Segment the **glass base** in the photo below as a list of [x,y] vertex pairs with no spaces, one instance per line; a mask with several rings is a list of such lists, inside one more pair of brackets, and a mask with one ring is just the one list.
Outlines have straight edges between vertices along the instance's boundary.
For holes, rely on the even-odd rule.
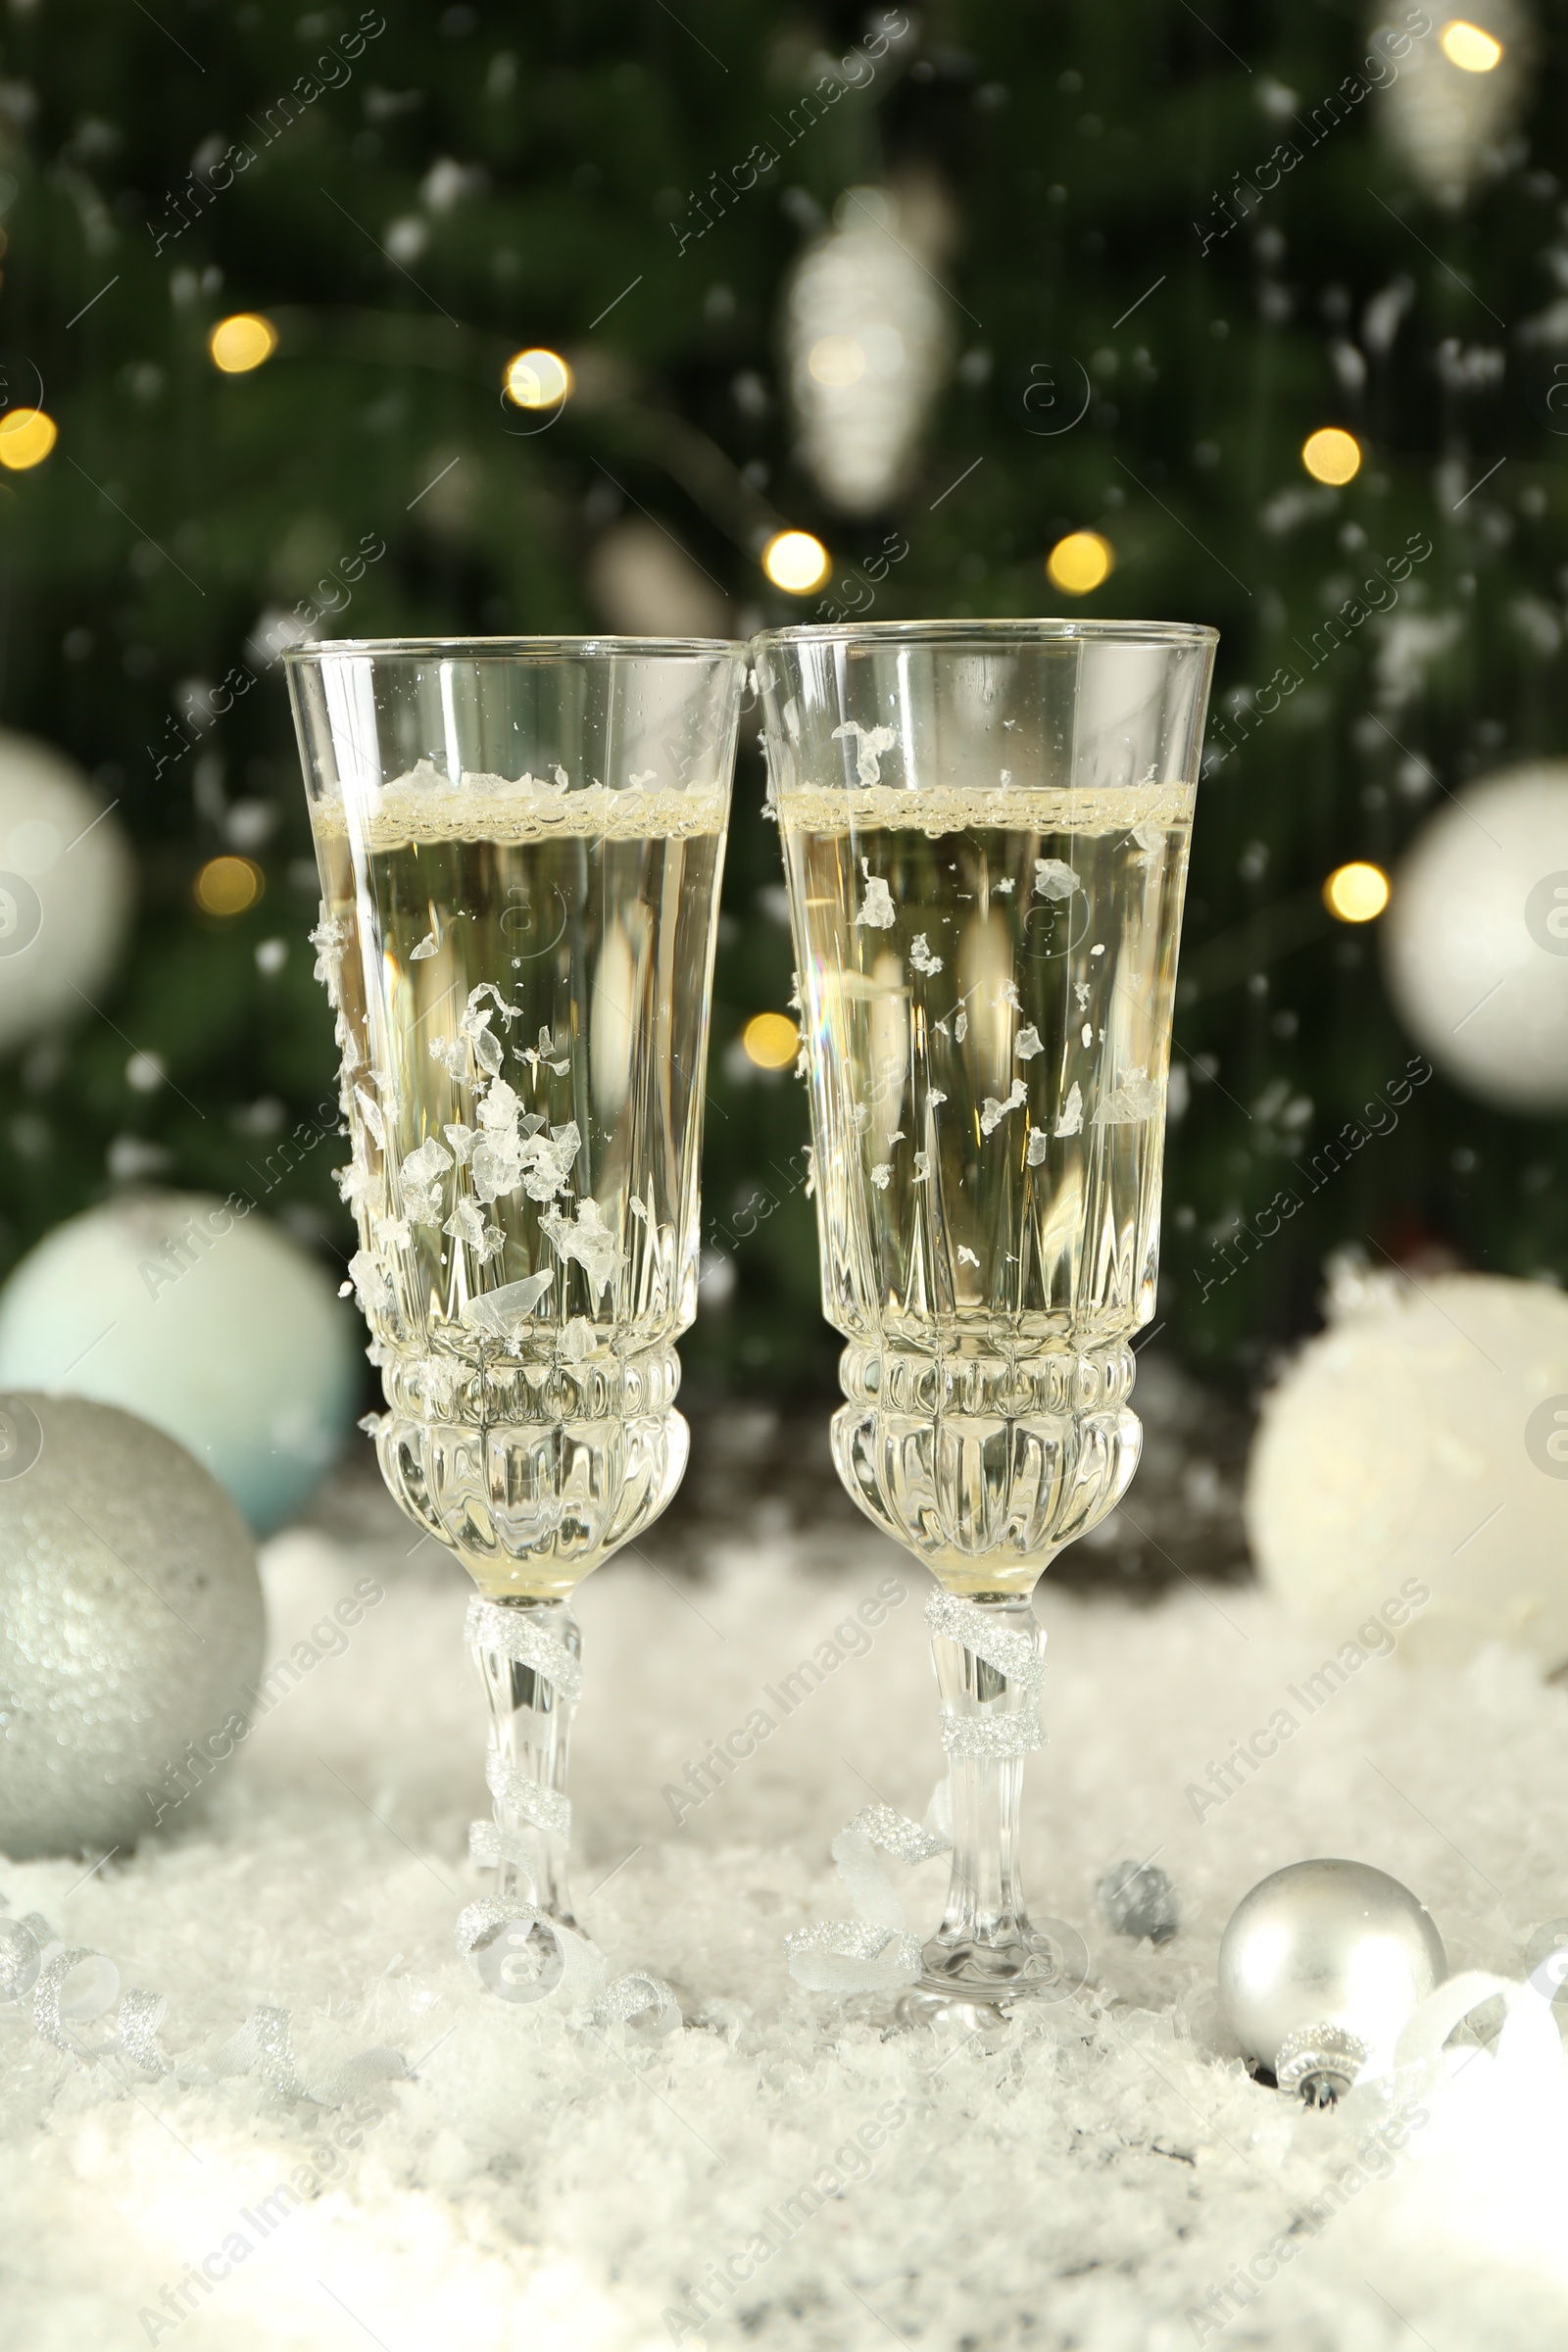
[[895,2021],[902,2026],[956,2027],[970,2034],[1004,2026],[1018,2012],[1071,1998],[1086,1980],[1087,1968],[1080,1966],[1081,1941],[1059,1922],[1038,1929],[1024,1919],[999,1939],[935,1936],[922,1948],[922,1977],[895,2003]]

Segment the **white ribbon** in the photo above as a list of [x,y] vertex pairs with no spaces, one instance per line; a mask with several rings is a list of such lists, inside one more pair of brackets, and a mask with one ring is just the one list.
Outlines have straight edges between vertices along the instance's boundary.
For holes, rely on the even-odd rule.
[[858,1920],[818,1922],[786,1936],[789,1972],[795,1981],[810,1991],[837,1993],[890,1992],[918,1980],[922,1964],[920,1943],[906,1929],[903,1907],[876,1856],[877,1848],[911,1865],[952,1849],[945,1806],[948,1792],[945,1781],[935,1790],[924,1827],[881,1804],[860,1809],[832,1842],[831,1853],[858,1915]]
[[486,1784],[498,1802],[522,1815],[527,1822],[564,1846],[570,1842],[570,1801],[564,1793],[548,1788],[531,1778],[512,1759],[491,1746],[486,1753]]
[[535,1900],[541,1861],[536,1830],[514,1831],[481,1819],[469,1825],[469,1858],[480,1867],[513,1864],[524,1874],[527,1895],[514,1901],[485,1896],[466,1906],[455,1926],[454,1942],[489,1990],[513,2004],[561,2009],[576,2022],[602,2027],[617,2023],[631,2027],[640,2038],[658,2040],[681,2028],[683,2020],[671,1986],[649,1971],[633,1970],[612,1979],[608,1962],[592,1940],[540,1909]]
[[1505,2013],[1493,2058],[1499,2089],[1525,2090],[1551,2100],[1560,2110],[1568,2106],[1568,2061],[1550,2002],[1559,1985],[1551,1965],[1561,1956],[1553,1953],[1529,1981],[1506,1980],[1483,1971],[1467,1971],[1446,1980],[1417,2007],[1399,2034],[1394,2056],[1394,2073],[1436,2060],[1455,2029],[1472,2013],[1494,1999],[1502,2001]]
[[[314,2086],[301,2078],[292,2049],[290,2012],[275,2007],[259,2006],[208,2064],[169,2056],[158,2037],[168,2010],[166,1997],[135,1986],[121,1990],[120,1970],[108,1956],[88,1946],[65,1947],[43,1915],[33,1912],[19,1920],[0,1919],[0,2002],[20,2002],[31,1993],[31,2023],[42,2039],[82,2063],[128,2060],[145,2074],[200,2086],[254,2073],[281,2099],[337,2108],[369,2082],[409,2076],[403,2055],[386,2047],[367,2048]],[[83,2038],[88,2028],[96,2028],[96,2038]]]
[[1028,1754],[1048,1744],[1038,1702],[1044,1690],[1045,1663],[1034,1641],[1026,1634],[997,1625],[988,1613],[973,1602],[938,1588],[929,1595],[924,1614],[932,1633],[954,1642],[1024,1692],[1026,1705],[993,1714],[956,1714],[943,1711],[942,1742],[950,1755],[1003,1759]]
[[581,1664],[564,1642],[545,1629],[528,1611],[492,1602],[474,1594],[468,1603],[465,1630],[470,1645],[497,1652],[532,1668],[558,1690],[564,1700],[572,1704],[580,1695],[582,1681]]
[[612,1979],[608,1962],[593,1941],[526,1901],[511,1902],[485,1896],[466,1906],[455,1926],[455,1943],[490,1991],[511,2003],[563,2010],[576,2022],[601,2027],[615,2023],[633,2025],[645,2038],[660,2039],[680,2029],[683,2020],[671,1986],[649,1971],[632,1970]]

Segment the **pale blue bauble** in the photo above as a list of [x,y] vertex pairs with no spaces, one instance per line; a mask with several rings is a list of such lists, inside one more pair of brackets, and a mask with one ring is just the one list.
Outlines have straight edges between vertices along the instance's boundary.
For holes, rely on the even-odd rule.
[[228,1491],[256,1532],[267,1533],[296,1511],[340,1449],[353,1417],[358,1392],[358,1321],[338,1299],[331,1279],[305,1250],[256,1208],[241,1214],[216,1196],[155,1192],[95,1208],[57,1227],[19,1264],[0,1293],[0,1387],[72,1393],[132,1411],[183,1445]]

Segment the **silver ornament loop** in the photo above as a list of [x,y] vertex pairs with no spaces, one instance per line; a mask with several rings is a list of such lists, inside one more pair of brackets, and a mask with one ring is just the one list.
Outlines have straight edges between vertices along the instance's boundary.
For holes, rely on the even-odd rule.
[[1352,2086],[1371,2055],[1369,2045],[1359,2036],[1334,2025],[1325,2023],[1286,2034],[1276,2053],[1275,2076],[1280,2091],[1307,2093],[1313,2085],[1312,2104],[1328,2104],[1338,2091]]

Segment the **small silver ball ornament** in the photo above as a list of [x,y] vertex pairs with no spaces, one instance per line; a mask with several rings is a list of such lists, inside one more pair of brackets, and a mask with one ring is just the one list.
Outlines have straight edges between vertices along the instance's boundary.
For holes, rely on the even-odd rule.
[[[264,1645],[264,1605],[250,1534],[225,1490],[174,1441],[124,1411],[76,1396],[0,1393],[0,1849],[14,1858],[129,1847],[167,1816],[182,1820],[246,1727]],[[16,1957],[0,1951],[0,1979]]]
[[1222,2011],[1250,2064],[1272,2071],[1281,2089],[1298,2093],[1312,2105],[1329,2105],[1350,2086],[1370,2060],[1391,2063],[1397,2035],[1412,2013],[1448,1974],[1445,1947],[1431,1916],[1410,1891],[1388,1874],[1352,1860],[1319,1859],[1295,1863],[1263,1880],[1241,1901],[1224,1932],[1219,1953],[1219,1992]]

